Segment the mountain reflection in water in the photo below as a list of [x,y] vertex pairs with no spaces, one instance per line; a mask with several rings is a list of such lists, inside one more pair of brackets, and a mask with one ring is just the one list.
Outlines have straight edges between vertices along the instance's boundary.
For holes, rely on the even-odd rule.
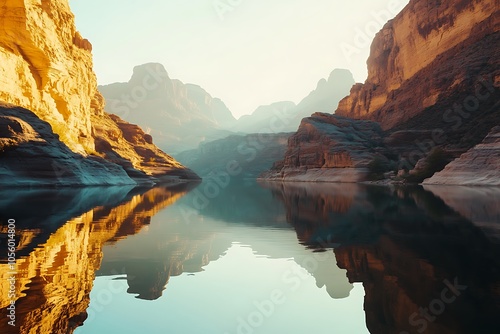
[[[15,332],[5,321],[0,322],[0,333],[72,333],[90,333],[110,332],[110,327],[121,333],[134,333],[137,325],[152,333],[199,333],[192,317],[203,323],[203,333],[236,333],[251,329],[258,333],[271,333],[289,328],[297,333],[330,333],[335,328],[347,333],[495,333],[500,327],[500,206],[500,190],[495,188],[427,187],[398,188],[344,184],[323,184],[257,183],[246,181],[231,183],[212,198],[205,197],[203,184],[191,191],[190,186],[144,190],[125,188],[0,192],[0,217],[2,222],[15,217],[19,234],[16,320],[18,327]],[[246,315],[251,314],[254,300],[261,300],[274,287],[288,294],[282,308],[257,327],[251,327]],[[127,287],[115,297],[123,306],[98,307],[103,289],[100,284],[106,276]],[[137,318],[146,317],[148,306],[170,315],[147,324],[137,324]],[[3,251],[0,271],[2,291],[7,291],[8,265]],[[190,314],[170,314],[170,307],[183,307],[184,299],[188,299]],[[5,320],[9,301],[5,292],[0,298],[0,316]],[[356,291],[356,283],[362,283],[365,291],[364,303]],[[129,307],[140,313],[134,319],[126,315]],[[178,296],[185,286],[192,294]],[[364,318],[357,319],[357,314],[364,309]],[[318,294],[309,286],[308,279],[312,282]],[[301,312],[304,318],[296,318],[295,312]]]

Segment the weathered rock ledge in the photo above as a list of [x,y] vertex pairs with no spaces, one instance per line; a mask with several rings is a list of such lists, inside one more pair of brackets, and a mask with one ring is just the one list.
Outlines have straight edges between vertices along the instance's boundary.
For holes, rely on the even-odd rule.
[[270,171],[261,174],[260,179],[287,181],[312,182],[336,182],[353,183],[366,180],[368,173],[368,165],[377,156],[382,157],[386,150],[383,145],[383,132],[378,124],[371,121],[355,120],[339,116],[322,113],[315,113],[310,117],[303,119],[297,133],[289,138],[287,151],[284,160],[276,163]]
[[444,170],[435,174],[430,178],[422,183],[429,185],[445,184],[450,185],[479,185],[496,186],[500,185],[500,126],[495,126],[481,144],[477,145],[446,166]]

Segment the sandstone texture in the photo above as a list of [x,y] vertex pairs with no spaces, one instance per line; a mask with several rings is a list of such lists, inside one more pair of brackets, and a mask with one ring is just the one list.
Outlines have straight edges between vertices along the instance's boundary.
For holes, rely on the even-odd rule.
[[481,144],[477,145],[446,166],[444,170],[435,174],[430,178],[424,181],[424,184],[471,185],[485,185],[496,186],[500,185],[500,126],[495,126]]
[[92,116],[92,123],[96,146],[96,152],[107,160],[117,164],[123,167],[131,177],[140,179],[153,177],[158,180],[193,179],[200,179],[196,174],[159,149],[153,142],[152,136],[145,133],[139,126],[125,122],[117,116],[107,114],[103,112]]
[[321,79],[318,83],[316,88],[296,105],[292,102],[288,101],[279,102],[257,108],[251,115],[243,116],[239,119],[232,130],[247,133],[262,133],[295,132],[304,117],[308,117],[312,114],[318,112],[332,113],[338,106],[340,100],[349,94],[349,90],[355,82],[352,74],[349,70],[343,69],[334,69],[327,79]]
[[[474,1],[430,0],[411,0],[407,6],[377,34],[372,44],[368,64],[368,78],[364,84],[354,84],[349,95],[340,101],[335,114],[353,119],[379,122],[383,131],[382,148],[387,150],[383,155],[391,161],[386,172],[398,173],[391,178],[398,182],[418,183],[438,172],[448,163],[481,142],[495,125],[500,124],[500,48],[500,8],[497,0]],[[321,139],[305,140],[302,148],[291,140],[284,163],[274,165],[280,173],[264,175],[270,178],[338,182],[342,180],[358,181],[363,179],[352,169],[346,169],[340,172],[327,170],[329,158],[320,158],[328,151],[337,151],[335,167],[342,167],[339,161],[350,161],[337,156],[351,139],[330,141],[328,131],[324,131]],[[458,161],[448,167],[450,177],[439,181],[463,184],[484,184],[493,178],[497,178],[499,168],[493,157],[486,159],[470,160],[468,170],[477,172],[466,175],[457,167]],[[305,129],[303,124],[294,138],[300,138]],[[373,147],[367,146],[367,155],[374,151]],[[355,137],[364,137],[356,132]],[[451,177],[451,172],[459,174]]]
[[[0,5],[0,102],[7,107],[0,109],[2,120],[0,141],[6,150],[0,152],[2,171],[2,183],[13,185],[68,185],[125,184],[137,183],[130,178],[156,182],[161,174],[176,178],[198,178],[193,173],[154,146],[151,137],[143,133],[139,128],[104,113],[104,99],[97,90],[97,81],[93,70],[91,44],[76,31],[74,19],[67,0],[57,1],[7,0]],[[92,156],[100,155],[120,166]],[[53,164],[65,171],[54,172]],[[17,151],[16,145],[23,145]]]
[[93,156],[87,158],[70,150],[66,145],[59,140],[58,135],[53,133],[49,124],[41,120],[31,111],[17,107],[0,107],[0,183],[4,186],[48,186],[95,185],[123,185],[130,184],[135,185],[137,182],[130,178],[123,168],[100,157]]
[[[423,112],[436,115],[431,122],[441,119],[441,123],[455,123],[450,112],[446,114],[448,108],[453,108],[453,104],[471,103],[470,108],[479,109],[483,114],[498,101],[498,83],[500,79],[500,61],[498,52],[500,23],[500,14],[497,0],[452,1],[412,0],[395,18],[387,23],[374,39],[368,61],[368,78],[364,84],[357,84],[351,89],[351,94],[340,102],[336,114],[344,116],[379,121],[384,129],[392,129]],[[479,101],[464,100],[476,96]],[[480,106],[474,106],[478,101]]]
[[355,182],[363,181],[368,173],[368,165],[375,157],[385,152],[383,145],[383,131],[377,123],[370,121],[361,121],[323,113],[316,113],[303,120],[296,134],[292,135],[288,141],[288,146],[284,160],[275,163],[271,171],[262,174],[261,178],[276,180],[294,181]]

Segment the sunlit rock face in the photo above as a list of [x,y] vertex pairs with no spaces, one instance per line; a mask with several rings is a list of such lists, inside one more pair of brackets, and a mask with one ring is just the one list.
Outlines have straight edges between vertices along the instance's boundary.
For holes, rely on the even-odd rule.
[[88,41],[82,38],[75,28],[74,18],[67,0],[57,1],[7,0],[0,7],[0,62],[1,66],[0,79],[0,100],[32,110],[43,120],[49,122],[65,144],[73,150],[79,152],[92,151],[94,147],[91,129],[92,102],[97,92],[97,81],[92,69],[93,65],[91,52],[92,46]]
[[[98,189],[94,197],[101,197],[105,204],[65,221],[54,221],[53,212],[65,206],[74,213],[79,213],[71,207],[78,202],[67,196],[56,202],[52,201],[50,206],[44,206],[38,218],[42,224],[37,231],[29,227],[18,230],[24,235],[45,235],[44,240],[32,238],[34,244],[23,247],[31,250],[26,256],[20,253],[16,263],[17,273],[16,290],[17,294],[16,309],[16,323],[20,333],[72,333],[87,317],[86,311],[90,302],[89,295],[93,285],[95,274],[101,263],[103,243],[112,243],[125,237],[136,233],[149,224],[151,217],[163,208],[173,203],[185,194],[186,190],[183,185],[173,189],[163,188],[155,188],[143,194],[128,193],[121,188]],[[0,266],[0,286],[3,292],[8,290],[9,265],[3,262]],[[0,296],[0,315],[6,319],[6,308],[10,302],[6,293]],[[0,332],[9,334],[11,329],[5,320],[0,325]],[[47,233],[44,229],[57,224],[63,225],[53,232]],[[85,200],[93,201],[86,189],[83,189]],[[80,209],[85,209],[88,205],[80,202]],[[28,193],[26,199],[31,198]]]
[[[425,111],[429,122],[419,126],[437,127],[436,122],[446,123],[443,117],[448,108],[453,108],[454,103],[462,104],[468,96],[480,95],[480,105],[474,109],[484,115],[498,99],[499,93],[493,86],[500,76],[498,52],[500,23],[498,0],[455,1],[451,0],[412,0],[395,18],[387,23],[374,39],[368,61],[368,78],[364,84],[358,84],[353,87],[350,95],[341,101],[336,113],[343,116],[379,121],[384,129],[392,129]],[[490,81],[483,87],[479,88],[481,80]],[[448,114],[449,123],[456,124]],[[489,129],[482,130],[484,137]],[[468,117],[463,116],[464,124]],[[417,125],[410,122],[407,126]]]
[[473,185],[500,185],[500,126],[496,126],[481,143],[477,145],[446,166],[444,170],[435,174],[430,178],[424,181],[424,184]]
[[109,115],[104,112],[101,112],[92,116],[92,124],[96,147],[96,152],[101,155],[107,160],[122,166],[131,177],[140,179],[149,176],[162,180],[191,179],[200,179],[197,175],[154,145],[152,137],[144,132],[139,126],[125,122],[117,116],[113,115]]
[[[9,1],[0,6],[0,102],[14,106],[19,106],[32,111],[40,120],[48,123],[63,145],[58,144],[52,147],[52,157],[66,154],[65,150],[58,152],[56,146],[66,146],[72,151],[85,156],[96,153],[96,141],[101,154],[125,168],[131,178],[144,178],[148,175],[173,174],[181,178],[197,178],[193,173],[162,152],[154,145],[150,136],[142,134],[144,140],[140,143],[135,138],[140,129],[131,130],[134,126],[118,119],[111,118],[104,111],[104,100],[97,90],[97,81],[94,73],[90,42],[82,38],[75,28],[74,17],[70,10],[68,1]],[[117,165],[108,170],[104,166],[100,174],[92,172],[85,177],[85,168],[76,171],[81,177],[81,185],[96,184],[96,180],[82,180],[99,177],[110,181],[99,181],[99,184],[120,184],[133,182],[119,177],[123,173]],[[31,172],[38,173],[37,169],[54,174],[48,162],[42,166],[33,164]],[[39,140],[29,142],[35,146],[34,150],[43,145],[44,135],[49,132],[43,131],[38,133]],[[37,124],[43,123],[33,119],[30,126],[36,128]],[[95,162],[87,161],[83,165],[95,164]],[[58,183],[58,179],[53,177],[53,183]],[[46,140],[54,142],[52,137]],[[75,180],[66,181],[73,184]],[[11,140],[12,149],[14,144]]]
[[271,171],[262,174],[262,178],[268,179],[302,181],[358,182],[366,178],[368,164],[372,161],[376,154],[384,152],[382,140],[384,136],[379,125],[375,122],[354,120],[340,116],[321,113],[315,113],[310,117],[303,119],[297,133],[291,136],[288,141],[288,147],[283,161],[276,162]]

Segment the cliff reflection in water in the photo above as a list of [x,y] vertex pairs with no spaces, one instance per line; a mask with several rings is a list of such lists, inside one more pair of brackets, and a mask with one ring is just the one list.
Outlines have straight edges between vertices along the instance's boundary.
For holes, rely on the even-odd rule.
[[389,334],[394,333],[495,333],[500,331],[500,221],[500,188],[444,187],[408,188],[366,187],[355,185],[340,185],[282,184],[266,184],[286,206],[288,220],[295,228],[300,241],[312,248],[324,249],[326,240],[335,246],[334,252],[340,268],[346,268],[350,283],[362,282],[366,293],[364,304],[367,326],[371,333]]
[[[344,184],[308,184],[233,182],[214,198],[203,201],[204,184],[192,191],[185,187],[152,189],[144,193],[128,188],[118,188],[0,193],[0,219],[16,218],[19,230],[17,323],[21,333],[71,333],[79,325],[78,333],[98,333],[116,329],[112,319],[120,319],[123,333],[140,331],[199,333],[192,327],[199,321],[205,333],[233,332],[237,325],[235,319],[254,302],[252,293],[268,293],[270,281],[287,294],[287,304],[276,318],[270,317],[261,329],[265,333],[288,326],[314,333],[341,323],[339,331],[360,333],[359,324],[372,333],[495,333],[500,327],[500,225],[499,215],[500,190],[492,188],[441,187],[411,188],[381,187]],[[112,299],[122,308],[106,307],[91,316],[99,299],[99,279],[120,279],[127,291]],[[302,279],[301,293],[291,293],[287,282],[294,282],[295,276],[287,277],[287,268],[298,267],[312,280],[312,291]],[[355,283],[362,283],[365,290],[364,305],[365,319],[350,320],[356,309],[362,310],[362,297]],[[2,291],[8,291],[5,254],[1,254],[0,281]],[[274,276],[263,268],[267,260],[284,268]],[[6,316],[7,295],[0,296],[1,318]],[[15,333],[4,322],[0,322],[0,333]],[[280,316],[288,322],[272,325]],[[312,322],[294,317],[299,312]],[[154,312],[170,315],[168,319],[156,316]],[[151,321],[135,321],[148,318],[148,312],[153,313]],[[129,311],[134,313],[134,319],[126,317]],[[243,256],[245,249],[250,250],[248,257]],[[350,309],[338,305],[352,305]],[[327,315],[321,313],[327,307]]]
[[[141,230],[159,210],[174,203],[188,191],[186,184],[168,188],[155,188],[147,191],[125,187],[92,188],[49,190],[21,190],[0,192],[0,218],[2,222],[14,217],[17,223],[17,235],[19,242],[17,257],[17,274],[16,328],[9,326],[6,321],[0,321],[0,333],[71,333],[77,326],[81,325],[86,317],[86,310],[90,302],[89,295],[92,288],[96,270],[99,268],[102,258],[102,248],[105,243],[113,243]],[[0,257],[0,287],[2,292],[8,291],[9,268],[5,258],[6,252],[1,252]],[[7,307],[10,302],[7,293],[1,293],[0,298],[0,319],[7,319]]]

